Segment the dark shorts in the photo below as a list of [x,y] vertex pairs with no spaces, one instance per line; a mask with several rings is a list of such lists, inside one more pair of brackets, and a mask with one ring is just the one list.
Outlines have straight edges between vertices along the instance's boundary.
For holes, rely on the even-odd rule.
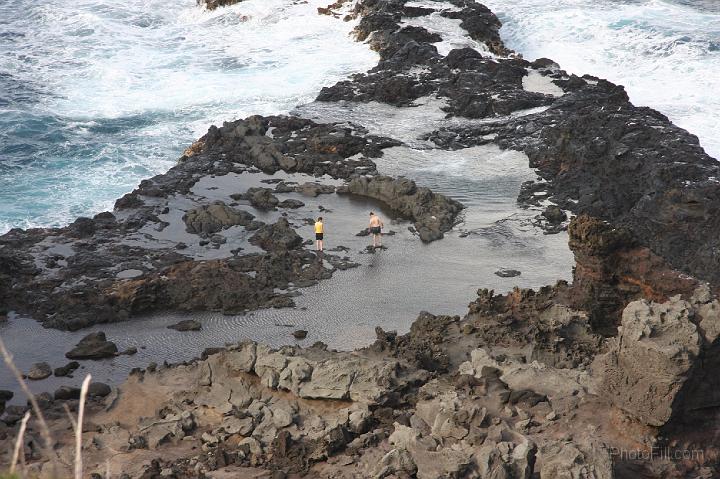
[[323,233],[316,233],[315,236],[316,236],[316,240],[323,240]]
[[370,231],[373,235],[377,235],[381,234],[381,227],[377,226],[378,227],[372,227],[371,226]]

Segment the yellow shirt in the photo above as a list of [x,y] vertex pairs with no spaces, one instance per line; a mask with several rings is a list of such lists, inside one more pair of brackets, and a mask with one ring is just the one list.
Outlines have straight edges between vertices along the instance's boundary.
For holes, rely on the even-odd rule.
[[318,222],[315,223],[315,233],[318,234],[324,233],[324,227],[323,222],[318,221]]

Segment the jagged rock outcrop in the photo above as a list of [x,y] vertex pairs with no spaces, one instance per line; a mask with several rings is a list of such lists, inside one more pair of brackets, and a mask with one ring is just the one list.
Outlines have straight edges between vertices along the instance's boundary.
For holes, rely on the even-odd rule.
[[442,238],[444,233],[454,226],[456,218],[463,208],[462,204],[443,195],[434,193],[427,188],[419,187],[411,180],[404,178],[395,179],[387,176],[358,177],[350,181],[347,186],[338,191],[373,198],[381,201],[404,217],[413,221],[416,229],[422,241],[429,242]]
[[609,351],[596,359],[593,365],[594,375],[599,379],[598,391],[631,416],[646,424],[656,427],[664,426],[672,419],[679,421],[691,421],[696,412],[716,406],[719,397],[717,391],[718,381],[709,373],[716,361],[716,340],[720,331],[720,303],[710,295],[709,287],[700,287],[689,301],[676,296],[663,303],[659,303],[643,300],[632,302],[625,308],[617,337],[610,340]]
[[78,344],[73,349],[66,353],[67,359],[101,359],[115,356],[119,352],[116,344],[111,341],[107,340],[105,333],[101,331],[100,332],[92,333],[82,338]]
[[203,236],[211,235],[229,227],[239,225],[248,226],[255,216],[248,212],[229,207],[224,203],[219,201],[209,205],[200,207],[189,211],[183,216],[183,220],[187,226],[187,232],[194,233]]
[[209,10],[213,10],[217,8],[229,6],[234,5],[245,0],[197,0],[197,4],[201,6],[205,6]]

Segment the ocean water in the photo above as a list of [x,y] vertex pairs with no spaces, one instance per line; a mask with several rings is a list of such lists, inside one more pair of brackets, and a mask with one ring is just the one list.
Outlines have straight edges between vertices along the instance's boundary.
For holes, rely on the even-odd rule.
[[143,179],[167,170],[190,143],[205,132],[209,125],[249,115],[281,113],[313,99],[322,86],[333,84],[354,72],[365,71],[376,63],[377,55],[348,36],[353,25],[317,13],[317,6],[327,6],[328,0],[246,0],[240,4],[210,12],[196,5],[195,0],[124,0],[120,2],[109,0],[4,0],[0,2],[0,235],[13,227],[56,226],[112,208],[115,199],[134,188]]
[[501,34],[507,45],[531,60],[541,57],[553,58],[567,71],[578,74],[590,73],[625,86],[634,104],[652,107],[666,114],[673,122],[698,136],[702,145],[711,156],[720,159],[720,29],[720,2],[712,0],[483,0],[485,4],[497,14],[503,23]]

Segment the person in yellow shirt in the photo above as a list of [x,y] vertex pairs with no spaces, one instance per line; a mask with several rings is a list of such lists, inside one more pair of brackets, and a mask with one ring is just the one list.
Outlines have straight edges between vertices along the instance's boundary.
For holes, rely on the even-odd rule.
[[323,250],[324,225],[322,217],[318,217],[314,225],[316,241],[316,251],[322,252]]

